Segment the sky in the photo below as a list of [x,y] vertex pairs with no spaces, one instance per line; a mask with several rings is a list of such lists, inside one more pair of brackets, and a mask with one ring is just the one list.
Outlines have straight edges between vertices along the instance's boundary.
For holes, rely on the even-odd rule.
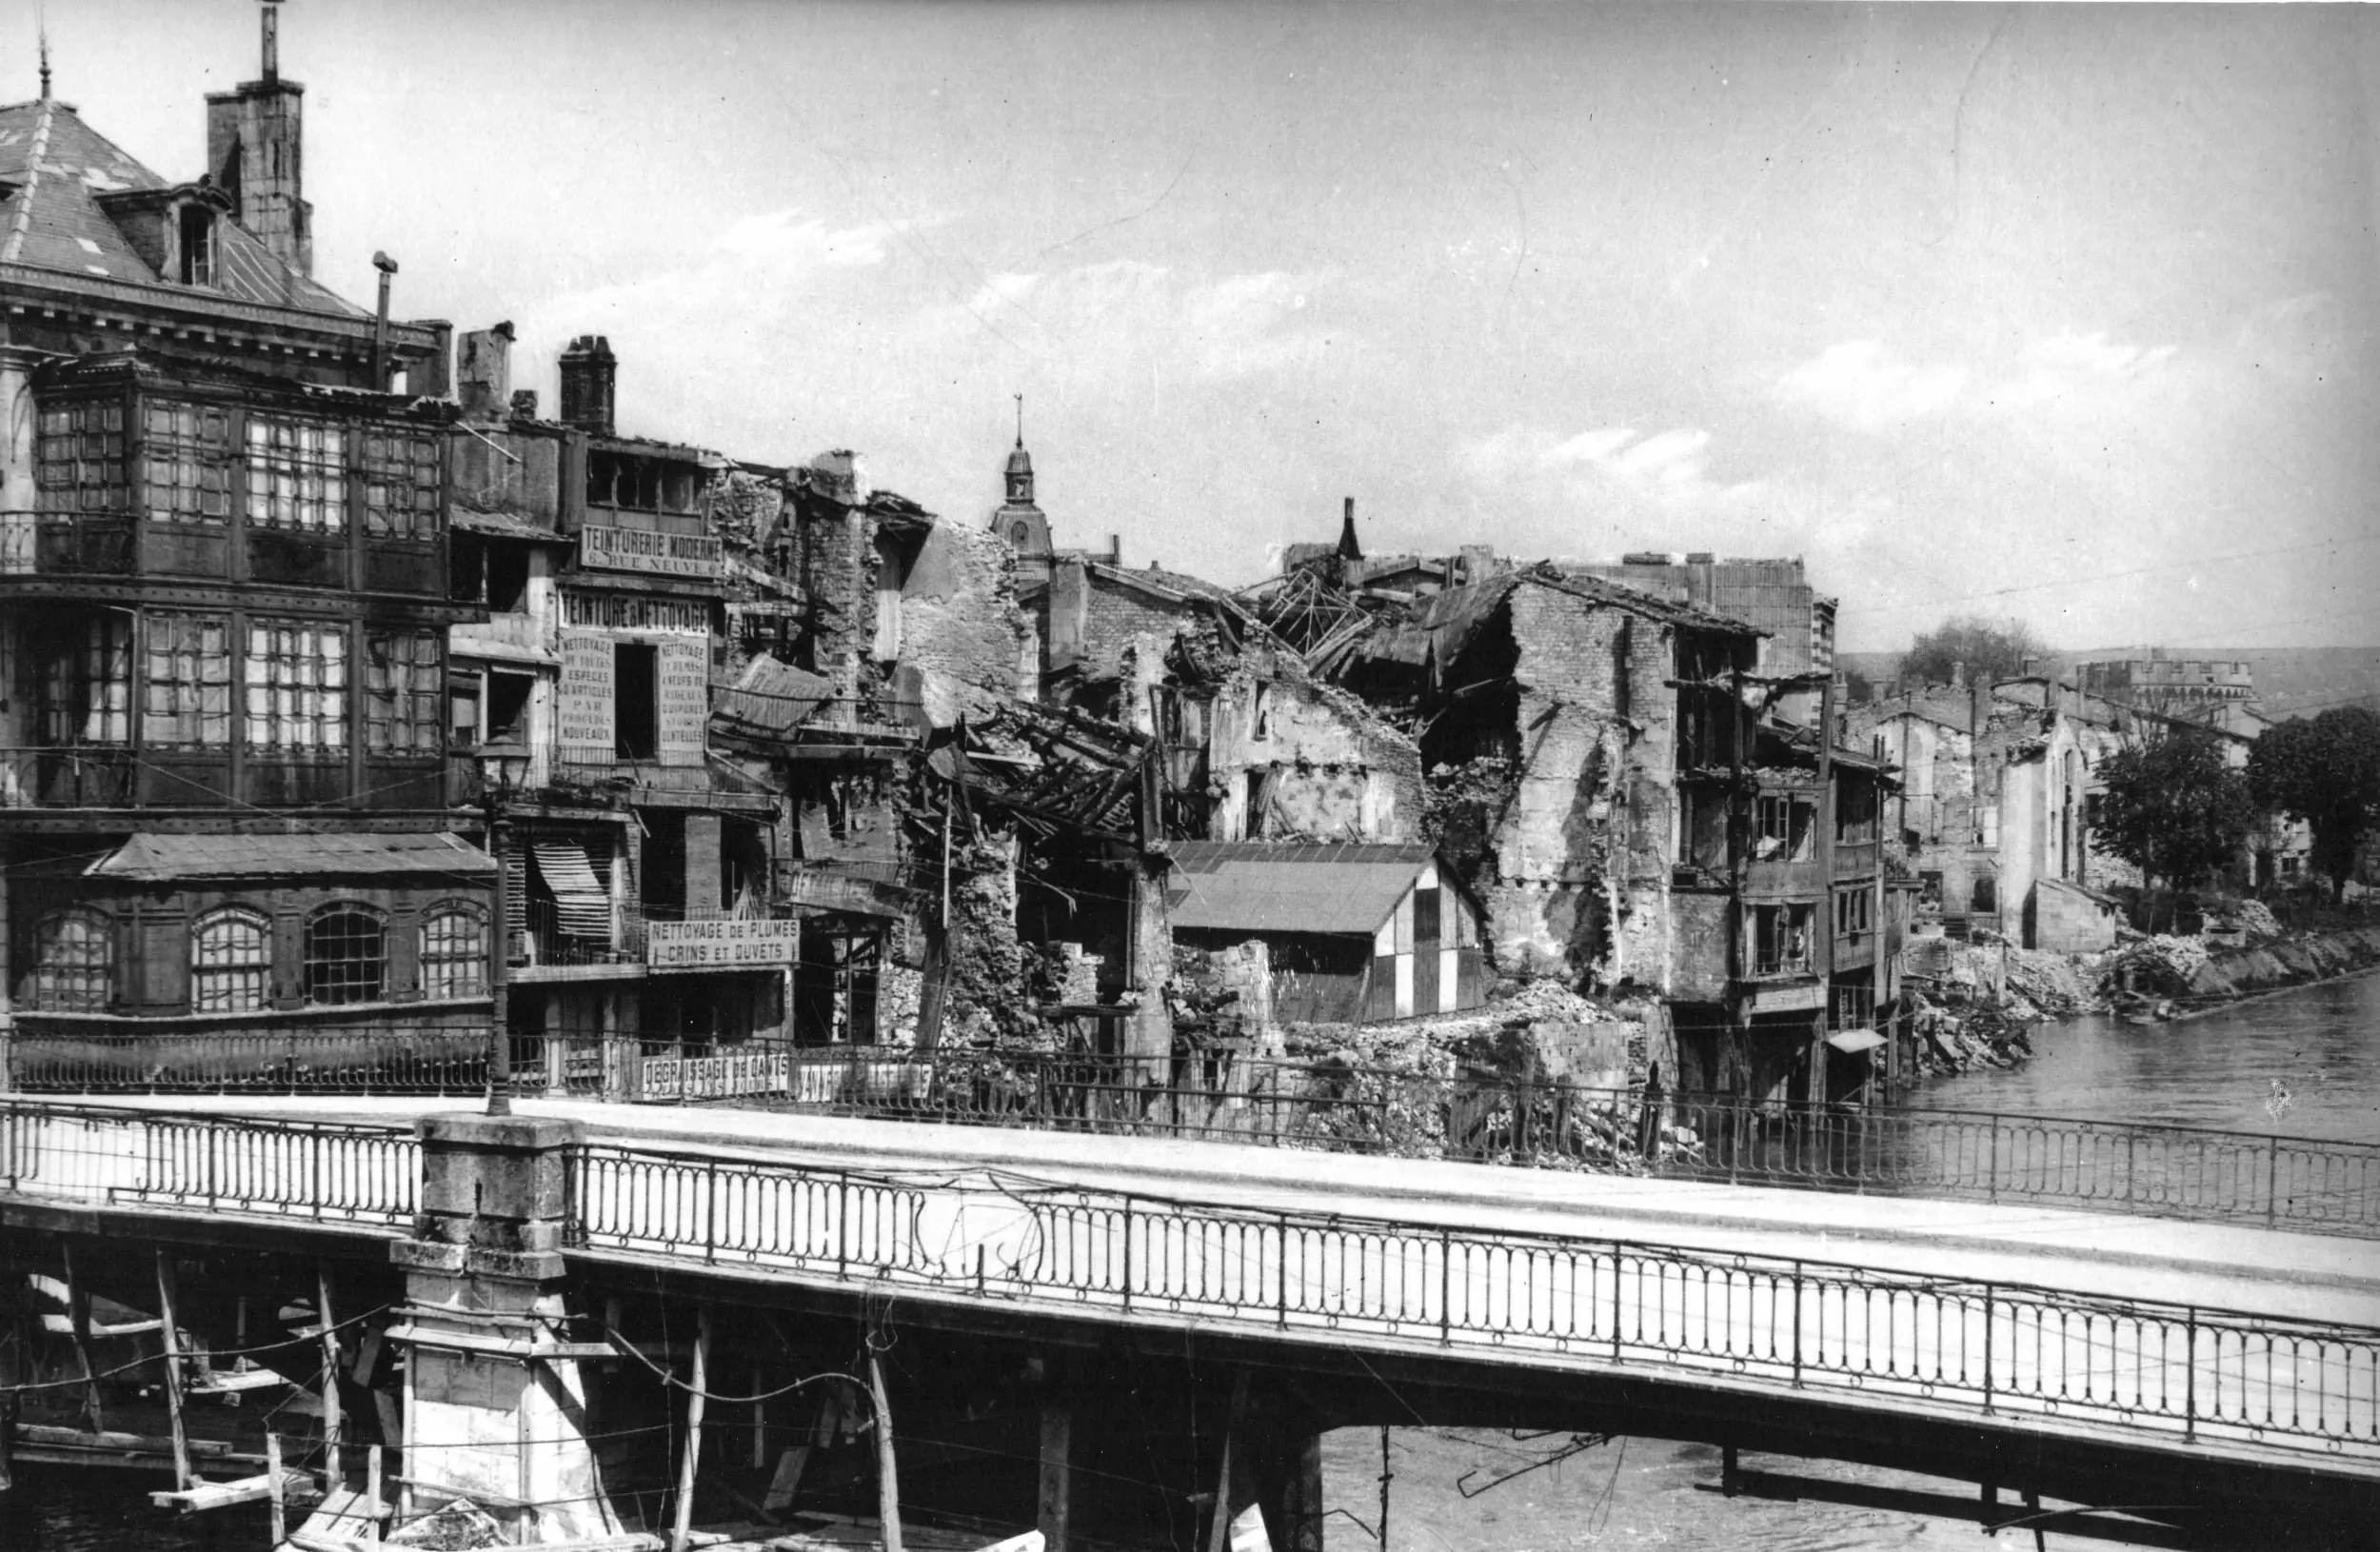
[[[1239,585],[1268,575],[1281,544],[1332,537],[1351,495],[1366,549],[1597,559],[1640,549],[1802,556],[1848,650],[1890,650],[1954,612],[2021,619],[2055,647],[2380,644],[2379,7],[770,4],[293,0],[281,21],[283,75],[303,82],[317,278],[368,304],[375,249],[398,258],[397,312],[520,330],[513,377],[554,408],[555,356],[574,334],[605,333],[618,355],[620,428],[775,464],[854,448],[865,480],[972,523],[997,506],[1018,395],[1055,539]],[[256,8],[248,0],[50,5],[56,94],[133,156],[170,178],[202,170],[203,96],[257,73]],[[0,0],[0,99],[34,95],[35,6]]]

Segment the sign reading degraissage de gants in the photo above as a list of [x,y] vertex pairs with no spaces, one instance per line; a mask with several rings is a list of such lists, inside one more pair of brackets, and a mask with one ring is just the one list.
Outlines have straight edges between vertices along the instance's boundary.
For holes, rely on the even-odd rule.
[[650,922],[646,923],[647,966],[700,966],[773,965],[792,963],[796,954],[800,923],[789,919],[744,919],[732,918],[677,922]]
[[719,575],[723,554],[722,540],[711,536],[663,533],[587,522],[581,528],[580,565],[590,567],[709,578]]

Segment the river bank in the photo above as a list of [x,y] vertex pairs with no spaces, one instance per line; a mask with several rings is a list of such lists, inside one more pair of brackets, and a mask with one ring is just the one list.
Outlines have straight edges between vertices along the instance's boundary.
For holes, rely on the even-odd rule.
[[2380,968],[2380,924],[2294,935],[2263,929],[2251,920],[2240,943],[2231,936],[2143,936],[2098,953],[2061,954],[1997,944],[1960,944],[1926,938],[1912,943],[1908,987],[1920,1074],[1937,1076],[2014,1066],[2032,1058],[2037,1026],[2058,1020],[2104,1013],[2139,1025],[2199,1017],[2236,1004]]

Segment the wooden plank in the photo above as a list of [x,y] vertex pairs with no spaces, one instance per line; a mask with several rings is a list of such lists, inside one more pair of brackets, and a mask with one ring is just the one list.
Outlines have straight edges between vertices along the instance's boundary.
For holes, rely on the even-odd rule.
[[[270,1473],[218,1482],[199,1482],[186,1489],[153,1491],[148,1496],[156,1506],[189,1513],[265,1501],[273,1496]],[[283,1493],[292,1498],[310,1484],[302,1473],[284,1471],[282,1481]]]
[[[80,1447],[108,1452],[138,1451],[164,1454],[171,1452],[170,1438],[108,1431],[90,1432],[64,1427],[19,1423],[15,1430],[16,1440],[25,1444]],[[235,1447],[229,1442],[197,1439],[188,1441],[188,1452],[195,1458],[229,1455]]]
[[[670,1552],[686,1552],[691,1543],[689,1533],[705,1404],[708,1360],[712,1331],[710,1306],[704,1303],[697,1306],[697,1339],[692,1361],[686,1420],[686,1435],[673,1519]],[[900,1552],[897,1547],[889,1547],[886,1552]]]
[[900,1493],[892,1415],[889,1406],[888,1393],[879,1352],[871,1343],[868,1352],[868,1378],[873,1405],[879,1473],[878,1493],[883,1552],[903,1552],[900,1513]]
[[105,1420],[99,1386],[89,1349],[91,1323],[89,1297],[79,1277],[72,1239],[62,1242],[61,1251],[68,1288],[69,1318],[72,1343],[85,1381],[84,1397],[86,1412],[93,1432],[105,1431]]
[[196,1480],[191,1467],[185,1416],[176,1309],[174,1267],[163,1247],[154,1252],[155,1280],[159,1297],[163,1364],[177,1488],[188,1489]]
[[317,1260],[317,1316],[322,1352],[321,1410],[325,1446],[325,1467],[327,1483],[335,1487],[345,1482],[341,1450],[343,1420],[339,1390],[339,1351],[331,1296],[331,1277],[327,1263]]
[[267,1437],[268,1468],[266,1479],[269,1507],[269,1547],[277,1548],[286,1542],[288,1536],[286,1486],[279,1435],[268,1430]]

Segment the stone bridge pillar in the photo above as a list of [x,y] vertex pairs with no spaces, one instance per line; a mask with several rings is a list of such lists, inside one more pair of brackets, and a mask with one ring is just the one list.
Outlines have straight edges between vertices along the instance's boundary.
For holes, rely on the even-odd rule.
[[407,1274],[404,1319],[390,1333],[407,1357],[401,1501],[423,1512],[456,1497],[468,1499],[510,1527],[514,1541],[528,1544],[621,1534],[622,1525],[607,1501],[592,1450],[580,1361],[608,1350],[572,1340],[566,1324],[562,1236],[567,1203],[567,1155],[584,1135],[579,1124],[554,1119],[466,1115],[426,1118],[419,1124],[424,1154],[421,1211],[411,1238],[391,1245],[392,1261]]

